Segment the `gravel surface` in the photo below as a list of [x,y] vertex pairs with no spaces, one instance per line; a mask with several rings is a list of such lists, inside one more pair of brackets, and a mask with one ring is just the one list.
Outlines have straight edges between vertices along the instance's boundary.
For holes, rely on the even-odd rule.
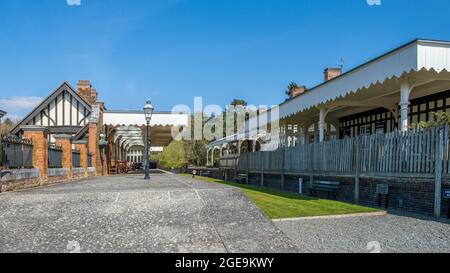
[[289,236],[297,245],[301,252],[326,253],[367,253],[377,251],[384,253],[430,253],[439,252],[450,253],[450,222],[445,221],[439,222],[419,216],[410,216],[389,214],[385,216],[375,216],[333,219],[307,220],[302,220],[279,222],[275,224]]
[[17,192],[0,194],[0,252],[176,252],[297,252],[297,248],[240,190],[212,183],[207,183],[169,174],[153,174],[150,181],[144,180],[141,175],[114,176],[61,184]]

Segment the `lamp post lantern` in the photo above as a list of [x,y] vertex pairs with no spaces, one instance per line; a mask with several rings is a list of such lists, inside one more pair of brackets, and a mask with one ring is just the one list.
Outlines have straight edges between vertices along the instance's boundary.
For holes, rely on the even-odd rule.
[[102,131],[100,134],[99,147],[101,152],[100,157],[102,169],[102,176],[104,176],[105,175],[104,170],[104,150],[108,143],[107,142],[105,139],[105,135]]
[[144,107],[144,111],[146,122],[146,147],[145,166],[145,175],[144,179],[149,180],[150,180],[149,167],[150,169],[150,124],[152,116],[154,109],[153,105],[152,105],[150,100],[149,99]]

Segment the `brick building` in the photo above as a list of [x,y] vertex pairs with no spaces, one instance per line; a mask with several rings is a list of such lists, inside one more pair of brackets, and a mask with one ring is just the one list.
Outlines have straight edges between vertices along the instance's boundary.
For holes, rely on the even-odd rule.
[[[143,132],[146,126],[146,121],[143,111],[108,111],[104,102],[100,101],[97,91],[88,80],[80,80],[74,89],[68,82],[64,82],[37,106],[20,122],[11,130],[12,134],[26,138],[33,139],[34,147],[33,160],[35,165],[40,171],[42,177],[46,179],[49,173],[60,172],[48,169],[49,155],[46,147],[61,147],[63,151],[62,158],[62,168],[69,178],[73,177],[76,172],[81,173],[79,165],[96,169],[96,173],[117,173],[119,164],[126,164],[128,151],[138,149],[142,150],[145,145],[146,136]],[[171,134],[172,126],[187,126],[187,115],[182,113],[154,112],[150,126],[152,149],[161,148],[168,145],[173,139]],[[103,171],[101,152],[99,146],[100,135],[105,134],[105,139],[108,143],[104,150]],[[78,163],[74,163],[75,159]]]

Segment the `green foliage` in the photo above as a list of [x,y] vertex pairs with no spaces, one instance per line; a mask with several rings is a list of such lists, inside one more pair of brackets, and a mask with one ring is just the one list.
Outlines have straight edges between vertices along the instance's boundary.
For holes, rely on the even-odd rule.
[[0,125],[0,135],[9,135],[11,130],[19,123],[19,120],[12,120],[9,118],[4,119],[6,120],[2,120],[2,122]]
[[424,129],[432,128],[438,126],[443,125],[450,124],[450,116],[447,112],[441,111],[437,112],[432,112],[433,115],[433,119],[427,122],[423,121],[416,123],[411,124],[410,128],[412,129],[418,127]]
[[208,143],[208,141],[204,140],[201,141],[195,140],[191,141],[185,141],[184,143],[184,147],[186,155],[186,160],[189,165],[194,166],[205,166],[206,164],[206,146]]
[[293,90],[300,87],[298,85],[296,82],[291,82],[288,86],[286,91],[285,92],[288,97],[290,97],[292,93]]
[[247,106],[248,104],[245,100],[241,99],[233,99],[233,100],[230,104],[230,105],[235,106],[235,107],[239,105],[242,106]]
[[184,145],[183,142],[179,141],[173,141],[169,146],[165,148],[163,152],[158,154],[156,157],[159,161],[160,165],[165,168],[180,168],[184,167],[187,163],[186,157],[186,153],[184,149]]

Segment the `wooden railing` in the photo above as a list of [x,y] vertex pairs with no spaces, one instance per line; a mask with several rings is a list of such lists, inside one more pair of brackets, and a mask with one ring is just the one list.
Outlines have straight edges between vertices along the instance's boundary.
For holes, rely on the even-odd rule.
[[442,163],[441,173],[450,174],[449,145],[449,126],[440,126],[429,129],[418,129],[405,132],[395,132],[387,134],[379,134],[338,140],[334,140],[321,143],[308,144],[296,147],[284,148],[269,152],[265,151],[241,154],[239,158],[234,156],[221,158],[219,164],[221,168],[235,168],[239,170],[294,173],[322,173],[353,174],[357,172],[363,174],[383,175],[394,174],[436,174],[436,162]]

